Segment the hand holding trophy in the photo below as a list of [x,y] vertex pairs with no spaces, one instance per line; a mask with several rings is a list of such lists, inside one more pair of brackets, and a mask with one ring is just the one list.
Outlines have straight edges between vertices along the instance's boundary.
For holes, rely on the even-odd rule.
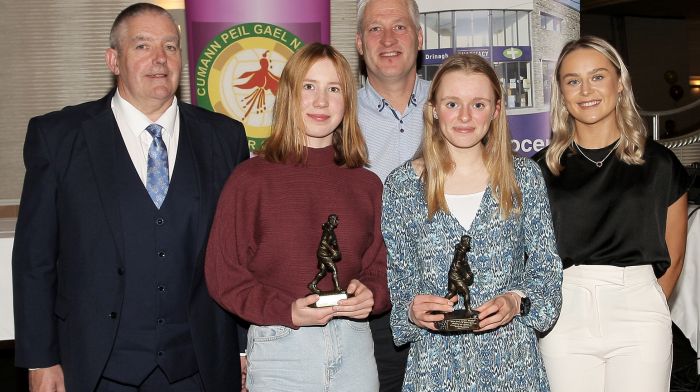
[[[321,298],[311,307],[324,307],[337,305],[338,301],[349,298],[346,291],[341,289],[339,283],[337,269],[335,263],[342,259],[337,240],[335,230],[338,224],[338,216],[332,213],[328,218],[327,222],[322,225],[322,233],[320,242],[317,251],[317,258],[319,271],[314,279],[308,286],[313,294],[318,294]],[[330,271],[333,279],[334,289],[326,292],[321,291],[316,287],[324,276]]]
[[457,310],[450,313],[446,313],[443,320],[435,322],[435,326],[439,331],[446,332],[472,331],[479,328],[479,312],[471,308],[470,303],[470,295],[469,286],[473,284],[474,276],[469,265],[467,258],[467,254],[471,249],[470,245],[471,237],[464,234],[456,245],[453,260],[450,267],[448,275],[448,294],[444,297],[448,299],[460,294],[464,300],[464,305],[465,309]]

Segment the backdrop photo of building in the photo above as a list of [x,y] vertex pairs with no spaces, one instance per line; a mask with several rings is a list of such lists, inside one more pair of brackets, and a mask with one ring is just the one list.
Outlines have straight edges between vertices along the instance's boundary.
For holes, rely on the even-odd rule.
[[424,49],[421,53],[418,72],[424,79],[431,80],[443,60],[453,53],[473,53],[482,56],[493,64],[504,88],[505,102],[513,135],[513,149],[529,157],[548,143],[549,132],[548,115],[553,69],[560,50],[566,42],[579,37],[580,4],[578,0],[531,0],[527,1],[499,0],[488,2],[468,0],[453,1],[445,0],[419,0],[420,22],[424,36]]

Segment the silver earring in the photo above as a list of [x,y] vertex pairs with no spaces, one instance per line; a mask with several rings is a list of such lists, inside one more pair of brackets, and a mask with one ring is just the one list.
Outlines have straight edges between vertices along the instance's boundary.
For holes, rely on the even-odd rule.
[[438,118],[437,112],[434,110],[433,111],[433,118],[437,120]]

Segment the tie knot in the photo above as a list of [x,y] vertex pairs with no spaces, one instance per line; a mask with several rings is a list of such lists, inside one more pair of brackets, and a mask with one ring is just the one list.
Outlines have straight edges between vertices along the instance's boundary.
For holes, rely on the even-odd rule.
[[151,135],[152,137],[157,138],[161,138],[162,130],[164,128],[159,125],[154,123],[147,126],[146,129]]

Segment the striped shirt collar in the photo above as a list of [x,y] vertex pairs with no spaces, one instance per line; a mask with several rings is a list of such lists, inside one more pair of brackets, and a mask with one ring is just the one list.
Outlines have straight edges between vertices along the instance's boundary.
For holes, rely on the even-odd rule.
[[[367,100],[365,102],[376,102],[375,106],[378,112],[381,112],[388,107],[392,109],[388,101],[380,95],[370,83],[369,79],[366,79],[366,82],[364,86],[366,96],[362,98]],[[410,110],[411,107],[416,107],[418,106],[417,102],[424,101],[424,97],[420,95],[423,91],[418,88],[420,77],[416,76],[412,93],[410,97],[406,111]]]

